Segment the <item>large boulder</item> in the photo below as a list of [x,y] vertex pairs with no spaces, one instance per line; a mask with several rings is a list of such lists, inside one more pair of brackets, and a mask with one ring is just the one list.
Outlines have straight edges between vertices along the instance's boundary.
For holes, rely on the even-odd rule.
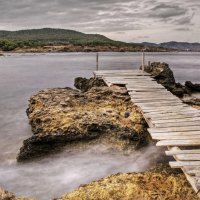
[[29,105],[27,113],[31,127],[33,132],[33,136],[26,140],[24,142],[17,159],[20,161],[29,160],[35,157],[43,156],[61,149],[66,145],[75,141],[85,141],[100,138],[113,138],[120,143],[124,143],[124,148],[138,148],[148,143],[148,139],[147,126],[145,121],[138,109],[131,101],[126,88],[114,87],[94,87],[88,91],[83,93],[77,90],[69,88],[58,88],[43,90],[30,98]]

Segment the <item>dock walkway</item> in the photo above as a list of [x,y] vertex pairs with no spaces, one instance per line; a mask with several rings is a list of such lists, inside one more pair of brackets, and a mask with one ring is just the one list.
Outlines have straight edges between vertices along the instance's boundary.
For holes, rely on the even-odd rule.
[[156,146],[166,146],[168,149],[166,155],[174,157],[175,161],[169,162],[170,166],[173,168],[181,168],[195,191],[199,196],[200,186],[200,111],[190,106],[185,104],[164,87],[156,82],[156,80],[149,74],[140,70],[103,70],[94,72],[95,76],[103,79],[108,86],[115,85],[124,85],[127,89],[133,103],[138,106],[149,126],[148,130],[153,140],[157,140]]

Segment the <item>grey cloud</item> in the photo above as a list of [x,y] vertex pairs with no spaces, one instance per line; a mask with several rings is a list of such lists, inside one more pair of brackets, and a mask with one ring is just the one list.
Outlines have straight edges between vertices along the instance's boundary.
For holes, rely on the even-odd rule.
[[187,13],[187,9],[176,5],[168,5],[163,3],[161,4],[160,4],[156,6],[151,9],[151,14],[150,12],[149,17],[152,17],[165,18],[163,19],[167,18],[171,18],[175,16],[185,15]]
[[194,15],[190,16],[185,16],[185,17],[174,20],[174,23],[178,25],[187,25],[191,24],[191,23],[193,16]]
[[200,3],[199,0],[152,0],[93,0],[21,0],[20,1],[14,0],[0,0],[0,29],[7,29],[11,30],[27,28],[53,27],[60,28],[73,29],[90,33],[113,33],[114,36],[120,36],[120,32],[140,31],[144,36],[143,31],[163,30],[167,27],[174,31],[179,28],[181,28],[181,25],[194,26],[194,31],[197,23],[195,20],[199,14]]

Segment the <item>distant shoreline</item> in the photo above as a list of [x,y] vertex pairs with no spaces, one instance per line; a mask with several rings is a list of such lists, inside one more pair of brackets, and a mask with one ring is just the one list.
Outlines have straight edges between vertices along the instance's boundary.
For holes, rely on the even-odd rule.
[[[92,45],[76,45],[71,44],[67,45],[48,45],[44,46],[28,47],[23,47],[21,48],[19,47],[15,49],[10,51],[6,51],[0,50],[0,53],[57,53],[62,52],[60,53],[67,52],[142,52],[143,50],[144,49],[140,46],[132,47],[134,46],[123,46],[103,45],[96,45],[98,46]],[[145,51],[148,52],[186,52],[188,51],[179,50],[167,49],[163,49],[156,47],[152,48],[146,48]],[[191,51],[190,51],[188,52],[193,52]]]

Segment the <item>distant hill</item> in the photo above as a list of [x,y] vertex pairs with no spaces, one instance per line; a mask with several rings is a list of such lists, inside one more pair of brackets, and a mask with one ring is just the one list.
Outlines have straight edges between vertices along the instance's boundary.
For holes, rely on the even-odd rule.
[[60,29],[46,28],[42,28],[44,29],[32,29],[28,30],[10,31],[0,31],[0,40],[6,40],[4,39],[19,41],[35,41],[43,43],[49,43],[56,44],[54,43],[73,44],[88,44],[92,43],[107,44],[123,44],[123,42],[114,41],[102,35],[98,34],[86,34],[76,31],[72,30]]
[[62,29],[46,28],[42,28],[44,29],[32,29],[28,30],[10,31],[3,31],[5,30],[0,31],[0,50],[7,51],[11,51],[17,48],[27,48],[31,47],[35,48],[47,45],[69,45],[67,44],[78,45],[87,46],[87,45],[91,46],[95,46],[99,45],[104,46],[115,46],[119,48],[122,47],[136,48],[139,49],[143,48],[143,45],[139,44],[132,44],[119,41],[115,41],[108,38],[102,35],[98,34],[87,34],[72,30]]
[[147,46],[157,47],[161,47],[165,48],[178,50],[191,51],[200,51],[200,43],[194,43],[182,42],[170,41],[172,42],[159,43],[161,44],[151,43],[146,42],[140,43]]

